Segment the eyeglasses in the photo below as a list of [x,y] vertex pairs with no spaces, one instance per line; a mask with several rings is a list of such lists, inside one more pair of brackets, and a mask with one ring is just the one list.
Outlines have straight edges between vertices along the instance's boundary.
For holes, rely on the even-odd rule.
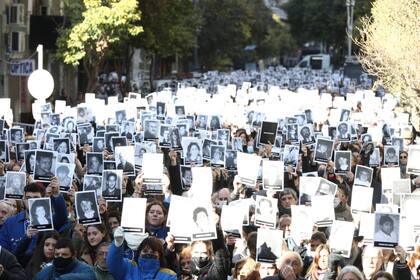
[[406,159],[408,157],[406,156],[400,156],[400,159]]

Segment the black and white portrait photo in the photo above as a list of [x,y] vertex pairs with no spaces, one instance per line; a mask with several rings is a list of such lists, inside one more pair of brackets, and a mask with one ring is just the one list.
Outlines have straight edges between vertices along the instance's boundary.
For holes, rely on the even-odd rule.
[[77,126],[78,133],[80,146],[82,146],[86,144],[92,144],[94,135],[94,131],[90,123],[86,123],[88,124],[81,124]]
[[188,136],[188,123],[179,123],[175,126],[178,128],[179,134],[181,139]]
[[229,171],[233,171],[237,170],[237,151],[233,150],[226,150],[225,159],[225,169]]
[[342,122],[348,122],[350,118],[350,110],[346,109],[342,109],[341,112],[339,121]]
[[18,161],[24,160],[25,151],[28,150],[29,150],[30,146],[29,143],[16,143],[16,157]]
[[210,161],[211,165],[215,167],[219,167],[224,166],[225,158],[225,146],[221,145],[213,145],[210,147],[211,151],[211,157]]
[[375,147],[369,158],[369,167],[375,167],[379,166],[381,162],[380,149]]
[[365,166],[359,165],[357,165],[356,168],[355,174],[354,185],[358,185],[368,187],[370,187],[372,181],[373,173],[373,169]]
[[191,166],[187,166],[181,165],[180,167],[181,181],[183,190],[187,190],[186,191],[190,189],[192,182],[192,175]]
[[302,143],[302,144],[306,145],[315,143],[315,138],[314,138],[312,133],[312,129],[310,125],[305,125],[299,128],[299,139]]
[[104,160],[103,164],[104,168],[104,170],[115,170],[117,169],[116,164],[116,162],[112,160],[106,161],[108,160]]
[[184,156],[184,161],[186,165],[202,165],[203,161],[202,152],[202,146],[201,141],[195,138],[185,139],[185,138],[182,140],[182,144]]
[[45,231],[53,229],[53,222],[52,215],[51,202],[50,198],[35,198],[33,199],[28,199],[30,223],[33,228],[39,231]]
[[274,229],[276,225],[277,205],[277,199],[257,195],[256,198],[256,207],[255,224],[261,226],[262,226]]
[[206,115],[198,115],[197,118],[196,123],[197,121],[197,126],[196,124],[197,129],[206,130],[207,128],[208,116]]
[[105,146],[108,151],[112,153],[114,152],[114,150],[112,138],[117,137],[119,137],[119,133],[117,132],[106,132],[104,136],[105,138]]
[[288,140],[293,143],[294,142],[298,142],[299,140],[298,129],[298,125],[296,124],[288,124],[286,125],[287,131],[287,135],[286,133],[287,140]]
[[384,165],[389,166],[389,165],[398,166],[399,164],[399,151],[398,146],[393,146],[385,145],[384,148]]
[[83,191],[95,191],[97,199],[98,198],[102,195],[101,185],[102,187],[102,176],[94,175],[85,175],[83,179]]
[[217,140],[224,144],[225,146],[230,140],[230,130],[228,129],[218,129],[217,132]]
[[6,183],[5,198],[16,199],[22,199],[23,195],[23,190],[26,184],[26,173],[22,172],[8,171],[6,174]]
[[6,140],[0,140],[0,160],[4,162],[8,162],[9,160],[9,148]]
[[35,169],[35,150],[26,150],[24,153],[25,159],[25,163],[26,173],[32,175]]
[[203,141],[203,146],[202,144],[203,150],[202,155],[203,153],[203,159],[210,161],[211,157],[211,146],[213,145],[217,145],[217,141],[212,140],[207,138],[206,137]]
[[77,123],[84,123],[89,122],[89,115],[88,108],[86,107],[78,107],[77,110]]
[[221,128],[221,124],[220,117],[216,115],[213,115],[212,117],[211,115],[208,121],[209,121],[209,126],[207,126],[211,129],[209,130],[216,130]]
[[160,122],[157,120],[145,120],[144,123],[144,139],[145,141],[159,139],[160,126]]
[[293,166],[291,167],[296,168],[297,166],[299,155],[299,146],[291,145],[285,145],[284,149],[283,150],[282,159],[284,163],[285,168],[289,167],[287,166]]
[[116,148],[116,147],[120,147],[127,146],[128,144],[127,138],[124,136],[114,136],[116,137],[112,137],[111,140],[114,153]]
[[236,152],[237,151],[243,152],[243,141],[241,137],[233,137],[232,140],[232,150],[233,148]]
[[361,135],[361,139],[363,144],[370,142],[372,142],[372,135],[367,133]]
[[158,119],[164,119],[166,113],[165,109],[165,105],[167,105],[163,102],[156,102],[156,114]]
[[110,201],[121,201],[122,199],[122,193],[121,189],[122,185],[122,170],[105,170],[103,171],[102,180],[102,196],[105,200]]
[[102,153],[104,151],[105,147],[105,138],[103,137],[94,137],[93,141],[93,145],[92,148],[93,152],[98,152]]
[[64,128],[67,133],[75,133],[76,131],[76,123],[75,119],[71,117],[68,117],[64,119]]
[[176,105],[175,108],[175,114],[178,116],[184,116],[185,114],[185,109],[183,105]]
[[193,240],[208,240],[212,239],[216,237],[216,227],[213,221],[212,217],[213,213],[212,208],[208,205],[200,206],[196,204],[192,211],[192,218],[193,224],[191,231]]
[[9,130],[10,136],[10,143],[14,144],[19,143],[25,142],[24,141],[24,132],[23,128],[17,127],[13,127]]
[[60,114],[50,114],[50,124],[53,126],[59,126],[60,124]]
[[103,154],[98,152],[89,152],[87,153],[86,154],[86,173],[89,174],[98,175],[102,175],[103,167]]
[[51,181],[51,178],[55,176],[54,172],[55,170],[55,164],[56,158],[54,152],[50,151],[45,151],[37,150],[36,152],[35,159],[36,159],[35,163],[34,180],[37,181]]
[[337,139],[341,142],[346,142],[350,141],[350,134],[349,123],[347,122],[340,122],[337,126]]
[[351,169],[351,151],[335,151],[334,156],[334,162],[335,170],[335,174],[341,174],[346,175]]
[[61,191],[68,191],[70,188],[72,184],[74,171],[75,169],[75,164],[63,163],[56,163],[56,165],[55,174],[59,182]]
[[170,147],[175,150],[179,150],[182,149],[181,141],[181,137],[179,133],[179,128],[177,127],[171,127],[169,131],[170,143]]
[[84,225],[95,224],[100,224],[101,220],[98,207],[95,191],[79,191],[75,193],[75,203],[77,219],[77,222]]
[[171,147],[171,139],[170,130],[171,126],[169,125],[160,125],[159,142],[159,146],[162,147]]
[[68,138],[55,138],[54,140],[53,138],[54,151],[61,154],[69,154],[70,152],[70,139]]
[[126,111],[124,110],[119,110],[115,112],[115,116],[116,124],[121,125],[123,121],[126,121]]
[[135,165],[134,160],[134,146],[125,146],[121,147],[115,147],[115,159],[117,167],[117,169],[122,170],[123,170],[123,174],[128,175],[133,175],[135,174],[135,170],[134,165]]
[[128,141],[133,141],[133,140],[135,133],[135,122],[129,121],[123,121],[120,127],[120,135],[126,137]]
[[334,141],[323,138],[318,138],[316,142],[315,151],[315,157],[314,161],[321,163],[328,163],[329,160],[331,160],[332,153],[333,151],[333,147]]
[[379,247],[392,248],[398,245],[399,239],[399,214],[383,213],[379,213],[375,213],[374,242],[374,246]]

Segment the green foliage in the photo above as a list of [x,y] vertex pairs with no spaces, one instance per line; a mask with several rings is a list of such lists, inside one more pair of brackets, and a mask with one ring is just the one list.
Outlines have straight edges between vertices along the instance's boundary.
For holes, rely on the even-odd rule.
[[[58,41],[59,51],[63,58],[65,63],[70,65],[77,66],[82,59],[88,59],[89,63],[97,63],[103,59],[108,49],[114,44],[139,34],[142,30],[139,24],[140,16],[136,0],[110,0],[106,1],[96,0],[84,0],[84,10],[78,22],[73,22],[72,28],[67,30],[62,30],[62,33]],[[80,5],[80,2],[69,0],[67,8],[69,11],[74,7],[83,10]],[[78,20],[76,13],[72,13],[73,20]]]
[[[299,45],[310,42],[318,42],[324,44],[327,50],[332,50],[337,55],[342,56],[347,36],[346,31],[347,10],[346,5],[346,1],[342,0],[291,0],[283,6],[288,15],[288,21],[292,35]],[[372,0],[356,1],[354,12],[354,20],[356,26],[358,24],[360,17],[370,13],[371,5]]]
[[184,56],[190,54],[193,49],[197,44],[196,36],[200,23],[200,16],[196,11],[191,0],[141,0],[139,3],[140,9],[142,13],[142,17],[140,22],[144,30],[133,43],[143,48],[156,55],[166,57],[175,55]]

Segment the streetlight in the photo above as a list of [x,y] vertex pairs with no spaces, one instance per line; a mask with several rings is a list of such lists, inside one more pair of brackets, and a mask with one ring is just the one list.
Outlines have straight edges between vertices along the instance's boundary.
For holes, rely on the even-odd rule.
[[29,77],[27,85],[29,92],[35,99],[45,103],[45,101],[52,93],[54,89],[54,80],[51,74],[47,70],[43,69],[43,45],[38,45],[37,49],[38,57],[38,69],[32,72]]
[[347,39],[347,48],[348,52],[347,55],[347,59],[351,60],[352,46],[352,42],[353,22],[353,17],[355,2],[355,0],[346,0],[347,14]]

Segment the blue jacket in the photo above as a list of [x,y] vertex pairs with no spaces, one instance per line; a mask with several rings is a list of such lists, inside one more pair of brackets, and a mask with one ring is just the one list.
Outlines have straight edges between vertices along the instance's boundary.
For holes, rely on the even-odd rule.
[[[26,230],[29,224],[29,220],[26,219],[25,211],[22,211],[17,214],[6,219],[6,220],[0,231],[0,245],[8,250],[14,254],[15,254],[20,241],[22,241],[26,236]],[[51,197],[52,208],[53,214],[53,221],[54,227],[58,232],[66,224],[67,220],[67,210],[64,198],[61,194],[60,196],[56,197]],[[36,239],[36,235],[31,241],[26,251],[27,252],[31,252],[35,249],[37,237]]]
[[65,272],[60,272],[55,269],[54,265],[50,265],[46,267],[39,272],[34,276],[33,280],[91,280],[96,280],[95,274],[91,266],[88,265],[77,260],[75,260],[73,264],[69,268],[65,269]]
[[113,242],[109,249],[109,251],[106,259],[108,268],[111,273],[115,279],[124,280],[163,280],[176,280],[177,278],[176,274],[172,270],[160,268],[158,271],[145,272],[141,267],[134,263],[123,257],[124,252],[121,246],[117,248]]

